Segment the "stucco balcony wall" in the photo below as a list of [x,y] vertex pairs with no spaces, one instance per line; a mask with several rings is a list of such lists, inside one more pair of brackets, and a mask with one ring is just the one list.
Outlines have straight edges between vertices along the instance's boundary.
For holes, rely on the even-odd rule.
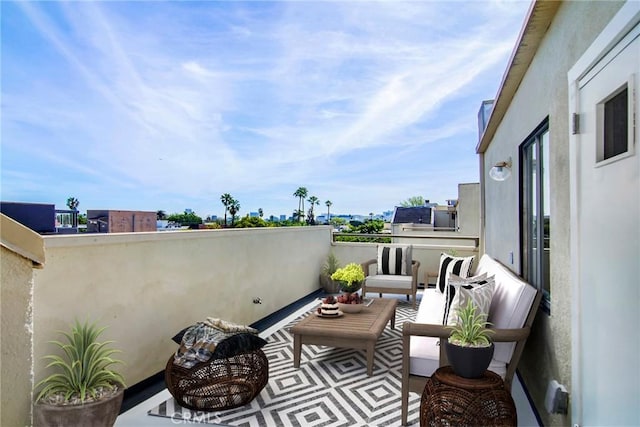
[[[168,357],[176,348],[170,338],[181,329],[208,316],[223,318],[237,323],[250,324],[317,290],[320,268],[330,249],[331,235],[330,226],[212,230],[169,232],[48,236],[44,238],[47,261],[45,268],[34,272],[33,311],[34,374],[36,383],[45,376],[43,356],[57,350],[47,341],[60,338],[56,331],[67,330],[74,319],[95,321],[108,328],[102,338],[114,340],[123,353],[118,356],[126,363],[121,370],[130,386],[162,370]],[[260,298],[263,304],[254,304],[254,298]]]

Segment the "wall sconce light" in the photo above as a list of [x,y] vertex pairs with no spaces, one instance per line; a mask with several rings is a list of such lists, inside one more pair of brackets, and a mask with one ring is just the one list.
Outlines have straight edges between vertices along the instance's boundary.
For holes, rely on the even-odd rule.
[[510,176],[511,172],[512,161],[511,157],[506,161],[498,162],[489,170],[489,175],[493,180],[498,181],[504,181]]

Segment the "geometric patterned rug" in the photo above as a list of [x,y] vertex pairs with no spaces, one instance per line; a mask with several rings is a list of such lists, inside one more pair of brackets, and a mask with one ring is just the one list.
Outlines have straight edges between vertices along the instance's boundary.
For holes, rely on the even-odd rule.
[[[364,351],[313,345],[302,345],[300,369],[293,368],[293,340],[289,329],[309,312],[296,319],[266,338],[268,343],[263,349],[269,360],[269,382],[254,400],[243,407],[217,412],[194,411],[181,407],[171,398],[148,411],[149,415],[171,418],[173,423],[198,423],[228,426],[293,426],[297,427],[318,426],[399,426],[401,414],[401,357],[402,353],[401,332],[403,322],[415,319],[415,310],[403,299],[399,299],[396,314],[396,330],[391,330],[389,322],[376,345],[372,377],[366,375],[366,357]],[[410,392],[409,407],[409,425],[419,423],[419,412],[420,396]]]

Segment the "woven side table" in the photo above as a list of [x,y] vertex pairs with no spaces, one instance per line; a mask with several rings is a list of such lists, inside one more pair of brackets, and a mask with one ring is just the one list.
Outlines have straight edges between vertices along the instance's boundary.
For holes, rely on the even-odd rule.
[[173,354],[168,360],[165,371],[165,382],[169,391],[179,404],[183,407],[195,410],[208,411],[217,411],[229,409],[245,405],[255,398],[268,382],[268,373],[269,369],[268,360],[264,352],[260,349],[253,351],[239,354],[228,358],[216,359],[200,363],[188,370],[173,363]]
[[504,383],[500,376],[490,371],[486,371],[482,377],[477,379],[468,379],[457,376],[449,365],[438,369],[428,380],[422,395],[420,409],[420,426],[440,426],[444,425],[467,426],[517,426],[516,408],[510,392],[505,389]]

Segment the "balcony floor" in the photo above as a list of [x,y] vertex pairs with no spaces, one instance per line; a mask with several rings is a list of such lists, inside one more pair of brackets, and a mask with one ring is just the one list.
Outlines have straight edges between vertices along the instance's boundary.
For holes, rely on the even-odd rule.
[[[179,424],[196,424],[192,421],[188,421],[148,415],[148,411],[171,397],[167,389],[165,388],[128,410],[122,413],[118,418],[115,425],[118,427],[159,426],[167,426]],[[512,393],[516,406],[519,426],[538,426],[539,424],[518,376],[513,381]],[[264,329],[259,335],[264,338],[281,329],[290,322],[311,309],[318,303],[314,298],[311,302],[307,302],[303,306],[296,309],[283,319]],[[410,414],[410,420],[416,416]],[[404,299],[404,296],[398,296],[399,299]],[[398,408],[400,404],[399,395],[398,397]],[[223,426],[226,424],[213,424]]]

